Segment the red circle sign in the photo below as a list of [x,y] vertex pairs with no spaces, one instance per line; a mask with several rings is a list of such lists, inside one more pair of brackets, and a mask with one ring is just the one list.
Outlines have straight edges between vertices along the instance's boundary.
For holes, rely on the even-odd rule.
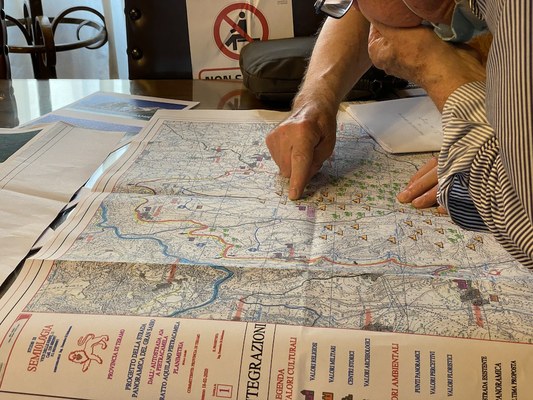
[[239,109],[239,105],[241,97],[245,92],[245,91],[241,89],[237,89],[229,92],[224,95],[220,100],[217,106],[217,109],[230,109],[235,110]]
[[[228,15],[232,12],[238,10],[251,12],[257,19],[260,23],[263,31],[260,40],[268,40],[269,31],[267,21],[263,13],[249,3],[235,3],[224,8],[217,17],[214,26],[214,38],[218,48],[228,57],[235,60],[239,60],[239,52],[237,49],[237,42],[251,42],[255,40],[249,33],[242,29],[243,28]],[[221,32],[223,24],[224,21],[228,26],[228,32],[232,33],[226,41],[222,40]],[[230,44],[234,47],[232,49],[228,48]]]

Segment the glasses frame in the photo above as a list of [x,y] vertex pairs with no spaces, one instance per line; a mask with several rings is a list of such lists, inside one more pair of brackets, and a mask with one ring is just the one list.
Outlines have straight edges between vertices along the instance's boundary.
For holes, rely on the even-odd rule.
[[339,8],[339,12],[331,12],[333,11],[327,9],[327,3],[325,8],[324,6],[326,1],[327,0],[316,0],[314,6],[316,14],[323,13],[330,17],[337,19],[341,18],[346,14],[353,4],[354,0],[350,0],[344,8]]

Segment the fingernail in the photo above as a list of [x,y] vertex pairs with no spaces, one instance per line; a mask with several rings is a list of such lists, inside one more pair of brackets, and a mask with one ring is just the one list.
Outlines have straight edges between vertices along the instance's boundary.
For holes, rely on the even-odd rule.
[[410,191],[406,189],[407,190],[405,190],[401,192],[397,195],[397,198],[400,202],[405,203],[409,201],[410,195]]
[[294,200],[298,199],[298,193],[296,189],[295,188],[291,188],[289,191],[289,199]]

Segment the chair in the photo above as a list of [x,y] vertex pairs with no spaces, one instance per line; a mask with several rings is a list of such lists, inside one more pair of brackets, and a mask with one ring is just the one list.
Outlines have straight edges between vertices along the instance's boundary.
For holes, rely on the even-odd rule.
[[[193,78],[187,14],[186,0],[175,0],[170,7],[168,0],[125,0],[126,27],[128,47],[129,79],[189,79]],[[321,23],[323,16],[316,15],[312,3],[308,0],[292,0],[294,36],[309,36],[315,34]]]
[[10,66],[8,54],[7,39],[7,35],[6,16],[4,10],[4,0],[0,0],[0,79],[10,79],[11,75],[10,70]]
[[125,4],[129,75],[129,79],[188,79],[192,78],[186,7],[185,1],[174,1],[170,8],[168,1],[154,0],[148,1],[144,0],[126,0]]

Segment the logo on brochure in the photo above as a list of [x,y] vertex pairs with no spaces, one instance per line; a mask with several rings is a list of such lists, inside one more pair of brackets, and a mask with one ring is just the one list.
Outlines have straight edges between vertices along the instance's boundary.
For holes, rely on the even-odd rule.
[[220,398],[232,398],[233,389],[233,385],[220,384],[216,384],[214,393],[215,397]]
[[82,337],[80,337],[77,342],[81,349],[70,352],[69,356],[69,360],[82,365],[82,371],[86,372],[93,361],[97,362],[98,364],[102,364],[102,360],[100,356],[95,353],[95,348],[100,347],[102,351],[108,347],[107,342],[110,340],[108,335],[95,336],[92,332]]
[[[315,400],[315,395],[314,391],[310,390],[302,390],[300,393],[304,396],[304,400]],[[320,398],[320,400],[334,400],[334,394],[330,392],[322,392],[322,394]],[[353,400],[353,396],[354,395],[350,394],[340,399],[343,400]]]

